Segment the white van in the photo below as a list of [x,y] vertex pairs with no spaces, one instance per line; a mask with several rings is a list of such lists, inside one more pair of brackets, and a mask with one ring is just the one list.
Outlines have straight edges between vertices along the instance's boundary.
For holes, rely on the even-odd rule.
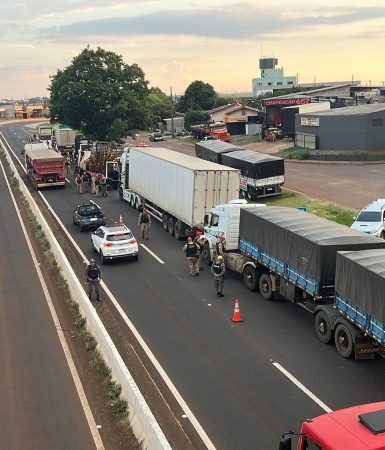
[[360,212],[355,221],[351,226],[351,228],[371,235],[385,239],[385,199],[379,199],[374,201],[367,206]]

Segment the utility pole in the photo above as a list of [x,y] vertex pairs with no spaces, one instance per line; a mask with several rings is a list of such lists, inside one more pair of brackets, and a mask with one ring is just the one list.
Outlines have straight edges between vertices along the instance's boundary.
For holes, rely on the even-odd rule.
[[176,137],[175,136],[174,127],[174,104],[172,91],[172,87],[170,85],[170,91],[171,109],[171,118],[172,138]]

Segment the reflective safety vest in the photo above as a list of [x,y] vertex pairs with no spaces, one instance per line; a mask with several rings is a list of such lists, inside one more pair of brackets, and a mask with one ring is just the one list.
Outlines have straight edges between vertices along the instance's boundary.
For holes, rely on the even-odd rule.
[[221,267],[222,263],[217,261],[216,260],[213,264],[213,270],[215,274],[220,274],[222,270]]

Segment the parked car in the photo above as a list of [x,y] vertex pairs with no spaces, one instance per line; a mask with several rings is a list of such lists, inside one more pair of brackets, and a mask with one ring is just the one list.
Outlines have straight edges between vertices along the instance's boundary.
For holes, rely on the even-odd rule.
[[178,130],[175,134],[175,135],[180,137],[189,136],[190,134],[187,130],[183,129],[182,130]]
[[101,263],[104,264],[108,261],[115,259],[130,257],[135,260],[137,260],[139,255],[138,252],[138,244],[130,229],[125,224],[115,224],[111,225],[106,225],[99,227],[96,231],[91,234],[91,240],[92,250],[100,255]]
[[80,226],[80,231],[83,231],[85,228],[98,227],[105,224],[105,215],[102,211],[99,205],[98,205],[93,201],[91,199],[89,203],[79,204],[73,213],[73,223]]
[[385,199],[379,199],[374,201],[368,205],[359,213],[354,222],[351,226],[351,228],[371,235],[385,239]]
[[163,137],[162,133],[158,132],[153,132],[155,133],[151,133],[149,137],[149,140],[152,141],[156,142],[157,141],[163,141]]

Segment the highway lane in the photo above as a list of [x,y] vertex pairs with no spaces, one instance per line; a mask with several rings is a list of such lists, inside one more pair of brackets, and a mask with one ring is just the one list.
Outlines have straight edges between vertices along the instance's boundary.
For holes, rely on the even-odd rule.
[[9,450],[30,449],[92,449],[96,448],[67,363],[39,279],[3,175],[0,169],[0,225],[2,245],[0,256],[0,379],[1,418],[0,425],[0,448]]
[[[225,298],[219,300],[214,294],[211,277],[206,270],[197,278],[188,277],[184,257],[181,251],[182,244],[164,232],[159,224],[154,223],[151,232],[151,240],[144,243],[166,262],[161,266],[153,257],[142,250],[138,262],[119,262],[102,267],[104,279],[147,342],[217,447],[223,449],[276,448],[281,433],[289,429],[298,429],[300,422],[308,418],[322,413],[322,409],[290,382],[273,366],[271,362],[279,362],[332,409],[380,399],[383,395],[383,377],[385,362],[381,359],[363,362],[346,361],[339,357],[332,346],[324,346],[315,338],[312,319],[308,312],[285,301],[263,302],[257,294],[248,292],[235,276],[226,281]],[[71,213],[81,196],[76,195],[72,186],[64,191],[45,191],[44,194],[80,246],[91,256],[88,234],[79,232],[71,223]],[[115,194],[98,201],[111,219],[117,220],[121,213],[138,238],[137,213],[126,204],[120,202]],[[240,298],[244,323],[233,325],[230,321],[235,297]],[[17,141],[12,133],[6,135],[10,143],[17,146]]]

